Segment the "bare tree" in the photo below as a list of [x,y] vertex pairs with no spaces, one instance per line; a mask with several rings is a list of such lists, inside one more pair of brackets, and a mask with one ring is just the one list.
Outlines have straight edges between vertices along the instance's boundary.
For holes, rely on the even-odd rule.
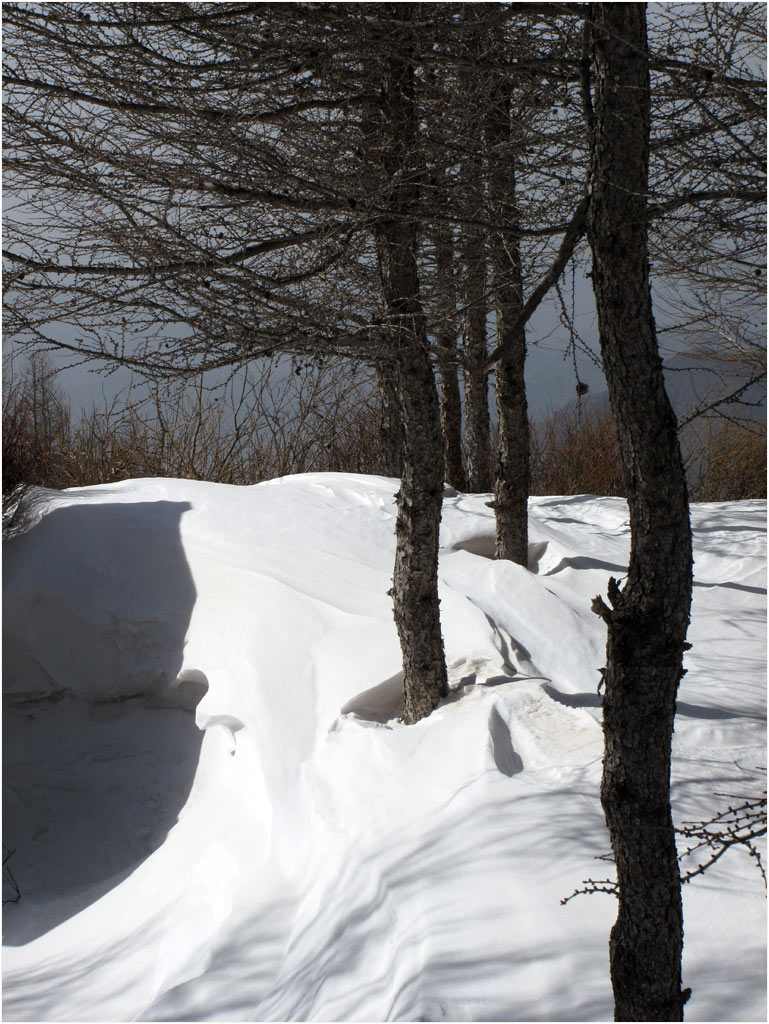
[[[280,15],[268,4],[245,9],[237,5],[95,5],[87,10],[62,5],[8,10],[8,22],[18,34],[30,30],[38,46],[19,35],[7,58],[13,111],[17,191],[29,207],[39,200],[23,190],[40,174],[37,196],[57,230],[45,237],[16,220],[11,258],[19,270],[11,299],[20,333],[52,346],[64,344],[33,315],[41,294],[65,292],[70,315],[91,330],[91,340],[71,344],[78,353],[133,365],[152,375],[243,365],[266,352],[347,353],[379,362],[384,394],[394,394],[404,432],[393,600],[404,657],[405,719],[412,721],[430,712],[447,688],[437,599],[437,543],[443,485],[442,449],[437,397],[419,292],[416,260],[420,165],[414,91],[415,37],[406,25],[412,10],[381,8],[374,22],[343,9],[322,12],[334,27],[316,43],[318,15],[313,11]],[[120,73],[113,74],[110,53],[120,50]]]
[[515,326],[524,304],[520,240],[513,231],[520,222],[516,183],[516,165],[520,160],[521,139],[513,134],[512,83],[498,75],[490,85],[486,121],[486,137],[489,220],[513,229],[507,232],[491,232],[489,241],[490,259],[493,272],[497,337],[505,351],[495,368],[495,387],[497,418],[497,435],[494,498],[496,521],[496,556],[528,566],[528,502],[531,478],[529,462],[530,443],[525,381],[526,336],[524,328]]
[[586,119],[591,143],[591,195],[587,221],[603,361],[620,445],[631,524],[631,557],[626,585],[610,580],[608,604],[598,596],[592,606],[608,625],[603,716],[605,751],[601,796],[617,868],[619,914],[611,933],[610,956],[616,1020],[681,1020],[687,995],[680,986],[683,921],[678,864],[670,801],[670,771],[673,724],[691,601],[692,561],[688,502],[675,418],[665,391],[650,299],[646,204],[649,144],[649,74],[644,5],[595,3],[585,26],[590,36],[596,100]]
[[468,485],[464,467],[462,441],[462,411],[459,381],[459,353],[457,344],[455,263],[453,234],[449,224],[439,223],[434,230],[435,270],[435,293],[434,310],[435,356],[440,385],[441,420],[443,429],[445,473],[447,482],[457,490],[464,491]]
[[653,77],[650,176],[651,231],[650,250],[654,271],[656,304],[674,360],[674,371],[694,384],[692,398],[684,410],[682,427],[700,417],[723,416],[750,432],[761,417],[755,406],[765,406],[766,344],[766,9],[762,3],[693,5],[677,9],[660,8],[650,20]]
[[[379,220],[375,226],[378,260],[385,306],[383,326],[391,353],[404,436],[403,463],[396,527],[397,550],[393,583],[394,612],[404,658],[404,720],[411,723],[429,714],[448,690],[437,590],[438,536],[444,481],[440,413],[421,302],[417,263],[417,225],[421,170],[414,91],[416,47],[406,27],[404,31],[392,30],[395,39],[381,72],[379,118],[368,140],[372,153],[378,155],[387,179],[387,206],[393,215]],[[401,5],[386,12],[412,18],[416,5]]]
[[[485,76],[464,68],[460,73],[457,84],[457,97],[470,117],[470,125],[463,125],[463,152],[457,184],[462,213],[469,223],[462,229],[458,247],[461,264],[460,300],[463,312],[462,336],[462,359],[465,405],[465,437],[468,490],[474,493],[491,491],[492,478],[488,381],[484,366],[487,355],[487,318],[488,314],[486,232],[481,226],[484,210],[484,170],[482,156],[482,123],[477,117],[478,108],[483,109]],[[483,42],[481,32],[473,34],[467,45],[472,56],[478,61]]]

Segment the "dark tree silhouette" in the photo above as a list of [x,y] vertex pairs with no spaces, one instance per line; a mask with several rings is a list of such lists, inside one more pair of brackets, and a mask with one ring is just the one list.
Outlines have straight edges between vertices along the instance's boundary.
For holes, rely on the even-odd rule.
[[692,561],[688,500],[675,418],[666,394],[651,305],[647,243],[647,192],[649,141],[649,73],[644,4],[594,3],[585,28],[590,37],[595,90],[594,107],[586,103],[591,149],[590,203],[587,214],[587,232],[593,255],[592,273],[604,365],[619,441],[630,513],[631,554],[628,578],[623,588],[612,578],[607,603],[598,596],[592,606],[608,625],[603,718],[605,751],[601,796],[617,868],[619,909],[609,945],[616,1020],[682,1021],[686,996],[681,987],[683,920],[678,863],[670,800],[671,747],[675,709],[691,601]]

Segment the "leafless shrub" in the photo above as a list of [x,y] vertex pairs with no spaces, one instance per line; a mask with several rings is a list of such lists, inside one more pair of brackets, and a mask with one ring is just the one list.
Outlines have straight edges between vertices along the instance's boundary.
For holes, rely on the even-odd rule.
[[531,435],[531,447],[532,495],[567,494],[624,495],[624,488],[621,462],[614,423],[610,412],[585,403],[582,407],[562,408],[555,411],[543,422],[533,425]]
[[384,463],[379,431],[381,417],[377,397],[362,374],[342,362],[331,366],[267,363],[211,388],[201,376],[192,384],[153,383],[143,391],[135,386],[112,400],[75,416],[60,390],[54,373],[41,360],[33,360],[21,374],[7,376],[3,411],[3,492],[8,500],[24,484],[60,489],[141,477],[168,477],[198,479],[235,484],[249,484],[281,475],[313,471],[382,472]]
[[2,485],[4,499],[14,494],[22,484],[38,483],[53,487],[69,486],[65,465],[72,433],[71,413],[69,403],[56,385],[54,372],[45,358],[37,356],[32,358],[22,374],[15,373],[12,363],[7,369],[3,389],[2,437]]
[[[586,404],[582,410],[572,407],[558,409],[542,422],[533,424],[531,445],[532,495],[567,494],[625,495],[616,431],[610,411]],[[733,420],[720,416],[700,417],[685,427],[681,440],[685,452],[690,501],[723,501],[766,498],[766,472],[767,456],[765,423]]]
[[689,468],[690,498],[694,501],[721,501],[766,498],[766,468],[767,462],[766,425],[759,423],[744,423],[721,418],[712,418],[697,424],[695,429],[686,435]]

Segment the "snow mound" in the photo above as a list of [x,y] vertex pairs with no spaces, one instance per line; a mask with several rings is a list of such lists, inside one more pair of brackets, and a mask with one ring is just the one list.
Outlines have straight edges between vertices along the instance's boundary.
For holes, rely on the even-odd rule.
[[[165,479],[36,494],[30,527],[7,542],[4,563],[4,840],[7,856],[3,898],[22,896],[5,908],[5,1018],[19,1020],[610,1020],[607,941],[616,906],[608,896],[559,903],[588,877],[607,873],[594,859],[609,849],[598,797],[602,750],[598,685],[606,635],[589,602],[628,567],[629,535],[625,501],[584,496],[532,499],[529,568],[493,560],[494,524],[486,496],[446,492],[441,533],[441,608],[451,693],[427,721],[402,726],[400,656],[389,597],[393,560],[396,480],[340,474],[306,474],[245,488]],[[696,596],[674,748],[675,813],[679,820],[708,817],[721,807],[716,792],[755,793],[761,786],[764,751],[765,502],[695,506]],[[694,991],[686,1019],[748,1020],[764,1015],[764,887],[749,858],[737,849],[686,891],[685,981]]]

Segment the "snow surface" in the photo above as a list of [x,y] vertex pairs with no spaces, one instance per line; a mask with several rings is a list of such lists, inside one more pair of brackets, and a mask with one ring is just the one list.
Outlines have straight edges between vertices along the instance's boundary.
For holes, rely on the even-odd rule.
[[[630,537],[624,500],[581,496],[531,499],[531,568],[492,560],[494,520],[483,495],[446,494],[441,538],[441,607],[452,694],[428,719],[410,727],[400,724],[400,656],[390,603],[396,480],[312,473],[245,488],[177,480],[143,480],[37,495],[37,523],[7,544],[5,560],[5,844],[22,899],[4,908],[4,1020],[243,1020],[608,1020],[613,1016],[606,941],[617,910],[613,896],[581,896],[560,905],[587,877],[606,878],[608,841],[598,798],[602,750],[598,671],[604,663],[605,632],[589,601],[626,570]],[[708,818],[729,801],[718,794],[754,795],[762,790],[765,761],[765,502],[695,505],[696,578],[692,625],[674,742],[674,810],[677,821]],[[688,1020],[765,1020],[765,889],[749,855],[738,848],[685,888],[684,983],[693,987]]]

